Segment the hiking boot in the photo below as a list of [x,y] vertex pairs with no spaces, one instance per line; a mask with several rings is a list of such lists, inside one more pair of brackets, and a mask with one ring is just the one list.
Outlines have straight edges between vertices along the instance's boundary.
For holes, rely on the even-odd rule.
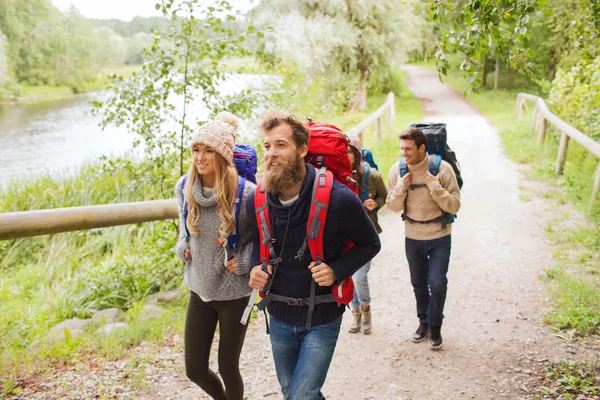
[[442,345],[441,326],[436,326],[438,327],[431,326],[430,328],[431,332],[431,336],[429,341],[430,347],[433,350],[438,350],[442,349]]
[[361,328],[363,333],[367,334],[371,333],[372,327],[370,308],[370,306],[368,305],[361,305],[362,319],[362,324]]
[[430,336],[430,329],[428,324],[426,323],[420,323],[419,327],[418,328],[415,333],[412,334],[411,339],[412,342],[417,343],[421,342]]
[[360,331],[361,327],[361,320],[362,314],[359,308],[352,308],[352,314],[353,320],[352,324],[349,329],[350,334],[351,333],[356,333]]

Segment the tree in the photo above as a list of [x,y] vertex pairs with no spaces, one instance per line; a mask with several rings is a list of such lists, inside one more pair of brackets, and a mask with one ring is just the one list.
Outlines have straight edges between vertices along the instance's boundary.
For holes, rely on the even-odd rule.
[[296,2],[289,2],[285,0],[263,0],[257,9],[258,18],[261,25],[273,25],[273,32],[264,46],[265,50],[283,59],[292,59],[308,68],[314,75],[325,74],[331,79],[340,78],[335,89],[348,92],[347,110],[362,110],[366,107],[367,89],[369,84],[378,79],[385,79],[389,74],[393,66],[406,59],[410,52],[420,49],[422,44],[424,20],[416,8],[418,1],[383,0],[336,0],[325,2],[314,0],[300,0]]
[[117,34],[110,28],[106,26],[102,26],[94,29],[95,47],[96,51],[94,52],[93,63],[96,68],[109,66],[122,65],[125,63],[125,57],[127,49],[127,45],[124,38]]
[[497,60],[504,60],[510,69],[514,69],[535,77],[536,66],[542,65],[550,80],[554,75],[557,66],[562,62],[572,62],[582,57],[592,60],[598,55],[598,50],[600,19],[600,2],[596,0],[567,0],[566,3],[546,0],[433,0],[431,11],[435,20],[444,24],[447,28],[442,37],[440,48],[436,54],[439,76],[446,74],[449,67],[448,54],[458,53],[461,58],[460,69],[463,73],[468,88],[481,85],[481,72],[488,57],[494,53]]
[[159,179],[165,197],[171,197],[171,191],[164,192],[163,182],[172,175],[177,161],[179,175],[183,174],[184,146],[189,140],[194,126],[203,122],[190,108],[200,100],[213,113],[226,109],[238,115],[248,115],[254,105],[248,99],[249,91],[231,95],[219,94],[219,84],[223,82],[226,76],[219,68],[219,62],[226,57],[249,54],[243,45],[247,37],[257,33],[251,25],[244,34],[238,35],[223,27],[224,20],[235,20],[235,16],[231,14],[231,7],[227,1],[219,0],[210,5],[201,0],[163,0],[157,7],[173,23],[164,37],[156,33],[151,47],[144,52],[149,61],[142,66],[142,72],[129,78],[115,75],[107,89],[107,96],[104,102],[95,102],[95,112],[102,114],[102,124],[122,125],[144,142],[146,159],[145,165],[154,170],[158,170],[154,179]]

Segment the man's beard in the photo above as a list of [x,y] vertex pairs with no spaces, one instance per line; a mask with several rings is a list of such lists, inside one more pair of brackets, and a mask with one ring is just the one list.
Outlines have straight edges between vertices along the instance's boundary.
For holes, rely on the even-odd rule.
[[300,181],[302,177],[301,173],[303,161],[299,154],[297,154],[296,159],[291,162],[288,162],[278,157],[276,161],[279,166],[279,168],[274,171],[270,165],[273,160],[269,158],[267,165],[265,177],[265,185],[268,192],[272,194],[279,195],[285,190],[292,187]]

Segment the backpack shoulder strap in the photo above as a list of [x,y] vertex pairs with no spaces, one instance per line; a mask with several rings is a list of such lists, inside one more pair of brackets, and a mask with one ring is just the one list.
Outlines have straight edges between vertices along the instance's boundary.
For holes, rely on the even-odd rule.
[[[315,181],[313,187],[310,210],[307,226],[307,242],[313,261],[318,265],[324,261],[324,232],[330,201],[333,184],[333,173],[324,167],[316,171]],[[311,279],[311,289],[309,301],[309,308],[307,318],[307,329],[310,330],[312,326],[312,319],[315,305],[316,285],[315,281]]]
[[441,162],[442,158],[441,155],[436,154],[432,154],[428,156],[430,161],[429,166],[429,171],[432,175],[437,176],[439,172]]
[[408,172],[408,168],[406,162],[402,156],[399,161],[399,165],[400,177],[404,177]]
[[235,245],[239,242],[239,218],[241,207],[243,200],[243,195],[246,181],[245,177],[240,175],[238,181],[238,189],[237,194],[235,200],[235,223],[236,221],[235,230],[231,234],[228,239],[228,244],[229,248],[233,249]]
[[272,238],[271,233],[272,232],[267,200],[267,192],[262,182],[259,182],[255,190],[254,203],[256,219],[259,232],[260,246],[260,261],[265,270],[271,259],[276,259],[277,257],[271,243]]
[[371,167],[368,163],[364,163],[366,164],[363,164],[364,168],[364,172],[363,187],[360,194],[361,194],[361,200],[364,201],[368,199],[369,197],[368,186],[370,171]]
[[325,225],[331,196],[331,192],[333,185],[333,173],[324,167],[316,171],[316,175],[312,193],[311,206],[307,226],[307,243],[313,260],[318,264],[324,260],[324,245],[323,247]]
[[186,237],[189,239],[191,236],[187,226],[188,208],[188,204],[186,199],[185,198],[184,189],[187,179],[187,175],[185,175],[182,180],[181,189],[181,197],[183,201],[183,222],[186,233]]

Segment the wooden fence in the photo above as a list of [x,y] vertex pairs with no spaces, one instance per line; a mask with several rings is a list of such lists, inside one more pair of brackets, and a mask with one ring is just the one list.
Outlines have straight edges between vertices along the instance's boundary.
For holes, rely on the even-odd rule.
[[[169,219],[178,218],[178,206],[175,199],[139,202],[64,208],[5,213],[0,213],[0,240],[12,239],[65,232],[91,229]],[[375,112],[346,133],[360,135],[370,125],[376,121],[376,138],[381,139],[382,124],[381,120],[386,112],[388,112],[388,125],[391,129],[395,118],[394,93],[389,93],[386,102]]]
[[[574,140],[593,154],[600,158],[600,144],[567,123],[551,112],[543,99],[537,96],[525,93],[518,93],[516,103],[516,115],[519,120],[523,109],[527,107],[527,102],[531,102],[535,104],[532,124],[532,128],[537,134],[538,147],[542,145],[545,138],[549,122],[562,133],[555,168],[555,173],[560,176],[563,172],[570,138]],[[596,199],[600,190],[600,164],[597,168],[592,196],[592,202]]]

